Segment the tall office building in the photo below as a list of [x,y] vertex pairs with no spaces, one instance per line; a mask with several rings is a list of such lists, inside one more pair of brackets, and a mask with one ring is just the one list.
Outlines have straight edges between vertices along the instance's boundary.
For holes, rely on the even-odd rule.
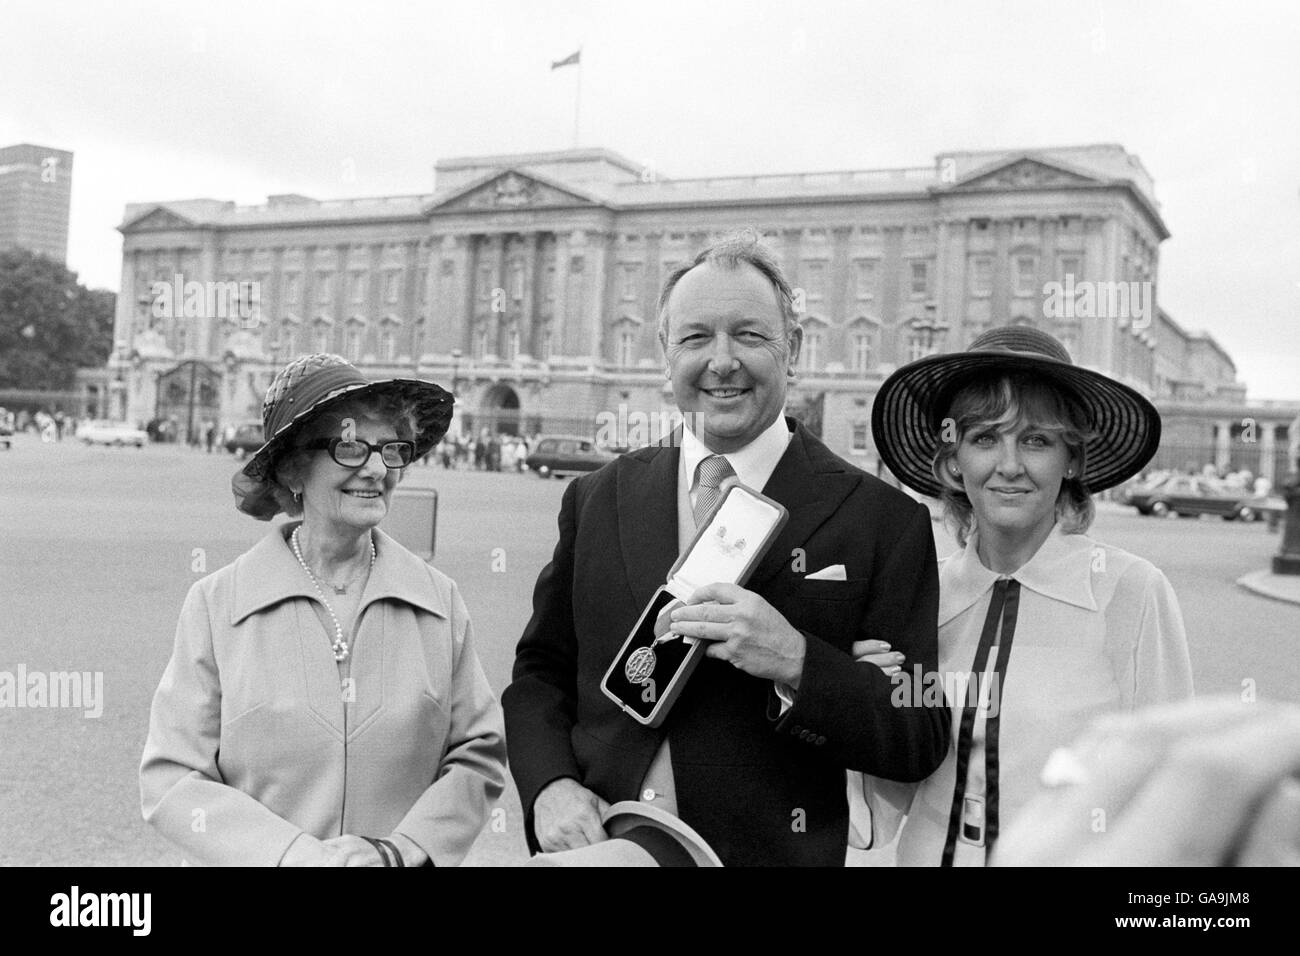
[[72,152],[28,144],[0,147],[0,248],[21,247],[46,256],[61,263],[66,262],[73,160]]

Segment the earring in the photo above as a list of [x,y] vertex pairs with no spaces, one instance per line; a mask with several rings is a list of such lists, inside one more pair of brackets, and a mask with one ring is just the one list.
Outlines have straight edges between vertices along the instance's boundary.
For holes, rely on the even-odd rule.
[[954,466],[950,469],[953,477],[960,477],[960,472],[958,468]]
[[1068,469],[1066,473],[1066,477],[1068,478],[1072,478],[1074,473],[1074,469]]
[[293,499],[296,504],[301,504],[302,496],[301,492],[293,492]]

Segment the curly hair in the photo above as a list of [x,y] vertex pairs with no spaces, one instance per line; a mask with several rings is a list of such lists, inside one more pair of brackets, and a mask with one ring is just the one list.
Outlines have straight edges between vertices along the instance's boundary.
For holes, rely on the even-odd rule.
[[1056,519],[1064,533],[1085,533],[1095,517],[1095,507],[1086,484],[1086,444],[1093,434],[1083,407],[1072,393],[1043,376],[1030,373],[999,373],[969,380],[954,393],[940,429],[939,442],[932,464],[932,474],[943,487],[941,498],[947,523],[963,548],[977,523],[972,504],[959,478],[954,477],[947,465],[955,457],[963,437],[972,428],[1014,429],[1027,421],[1047,432],[1057,434],[1078,464],[1076,476],[1063,478],[1056,504]]
[[399,439],[414,440],[418,431],[418,406],[416,402],[397,395],[378,393],[343,401],[310,417],[296,428],[296,434],[268,465],[268,475],[272,484],[271,495],[288,517],[299,517],[303,510],[300,502],[295,500],[289,484],[300,478],[303,469],[313,453],[302,447],[314,439],[341,433],[345,419],[357,421],[368,419],[392,424]]

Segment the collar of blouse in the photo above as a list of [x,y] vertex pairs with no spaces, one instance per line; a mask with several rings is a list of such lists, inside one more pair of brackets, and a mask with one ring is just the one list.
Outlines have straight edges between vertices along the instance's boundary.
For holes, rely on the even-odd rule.
[[[1012,575],[1023,587],[1050,598],[1090,611],[1098,611],[1093,589],[1093,556],[1100,546],[1084,534],[1061,534],[1059,527],[1054,529],[1031,559]],[[977,531],[968,538],[966,546],[941,562],[939,626],[943,626],[982,598],[1002,575],[983,566],[977,554]]]

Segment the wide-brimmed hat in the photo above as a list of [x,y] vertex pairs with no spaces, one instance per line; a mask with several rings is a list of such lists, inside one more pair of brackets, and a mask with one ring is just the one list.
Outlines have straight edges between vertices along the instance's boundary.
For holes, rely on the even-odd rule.
[[922,494],[938,497],[943,487],[931,472],[945,417],[956,392],[974,379],[992,374],[1025,372],[1040,375],[1068,393],[1085,413],[1092,434],[1085,444],[1085,474],[1080,477],[1091,494],[1113,487],[1138,473],[1156,453],[1161,435],[1161,419],[1155,407],[1137,391],[1100,373],[1074,365],[1066,348],[1052,336],[1031,327],[1007,326],[990,329],[974,339],[967,351],[930,356],[903,366],[885,380],[876,396],[872,412],[872,427],[876,445],[885,464],[903,484]]
[[452,417],[454,398],[449,392],[432,382],[410,379],[369,380],[356,368],[338,355],[319,353],[297,358],[278,373],[265,394],[262,411],[264,443],[231,480],[238,510],[261,520],[268,520],[281,510],[274,496],[273,471],[277,455],[290,446],[290,440],[313,416],[345,401],[376,395],[392,396],[410,403],[414,409],[416,421],[415,458],[421,457],[434,447],[447,431]]
[[588,867],[664,866],[653,841],[638,841],[628,838],[629,830],[649,828],[667,836],[683,851],[696,867],[722,867],[721,860],[696,831],[674,815],[652,804],[630,800],[616,803],[607,808],[600,819],[609,839],[577,849],[538,854],[529,860],[527,866]]

